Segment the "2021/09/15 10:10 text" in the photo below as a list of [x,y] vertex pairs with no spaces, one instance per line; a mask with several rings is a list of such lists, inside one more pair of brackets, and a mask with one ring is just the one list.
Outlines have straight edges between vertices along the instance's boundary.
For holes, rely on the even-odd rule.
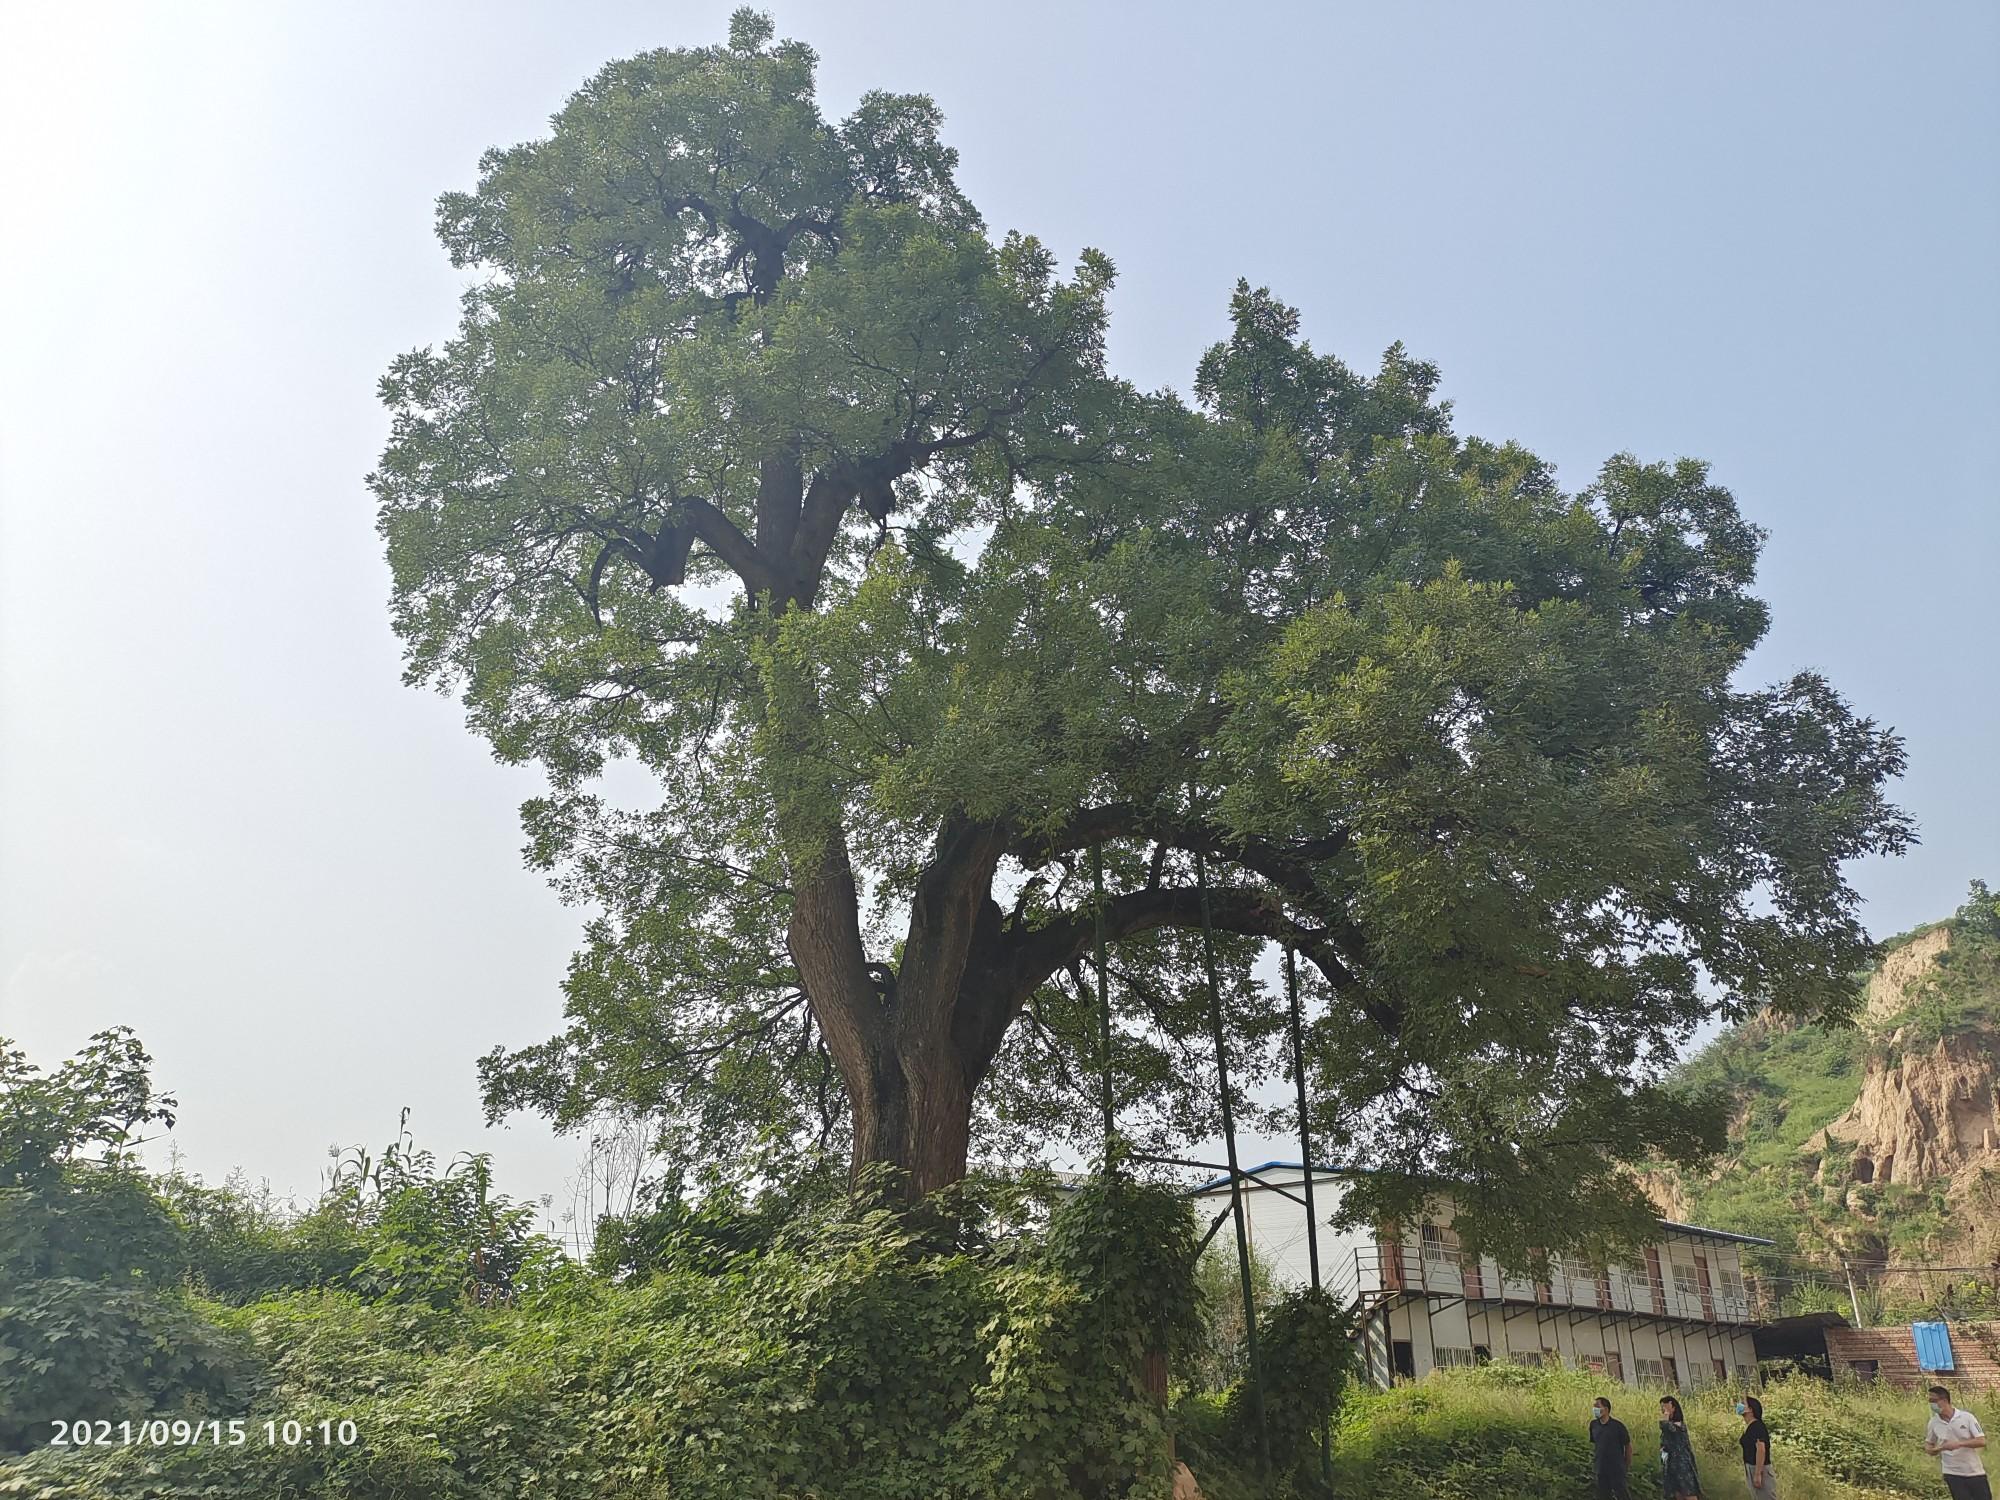
[[53,1421],[52,1447],[149,1446],[157,1447],[209,1445],[238,1447],[261,1440],[263,1447],[355,1446],[359,1432],[352,1420],[311,1422],[269,1420],[253,1425],[242,1419],[196,1421],[153,1419],[140,1422],[100,1420]]

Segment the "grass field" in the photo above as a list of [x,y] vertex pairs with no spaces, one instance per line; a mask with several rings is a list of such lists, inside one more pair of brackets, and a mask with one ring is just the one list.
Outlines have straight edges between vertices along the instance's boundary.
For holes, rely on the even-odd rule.
[[[1605,1393],[1632,1432],[1635,1449],[1633,1495],[1657,1497],[1657,1390],[1610,1385],[1582,1373],[1491,1367],[1478,1371],[1444,1372],[1388,1392],[1364,1392],[1350,1399],[1335,1439],[1335,1492],[1340,1496],[1456,1500],[1585,1500],[1592,1494],[1587,1429],[1593,1396]],[[1943,1496],[1938,1466],[1921,1448],[1928,1408],[1917,1393],[1833,1386],[1800,1378],[1761,1389],[1783,1500],[1873,1500],[1877,1497]],[[1743,1476],[1733,1404],[1738,1393],[1727,1388],[1682,1397],[1694,1435],[1705,1496],[1713,1500],[1743,1500],[1753,1494]],[[2000,1411],[1984,1393],[1966,1392],[1965,1405],[1990,1424]]]

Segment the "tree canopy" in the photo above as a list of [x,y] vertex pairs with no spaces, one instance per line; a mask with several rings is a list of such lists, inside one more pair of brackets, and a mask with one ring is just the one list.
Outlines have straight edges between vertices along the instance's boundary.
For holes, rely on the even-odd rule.
[[[1769,1002],[1799,1013],[1839,1012],[1870,950],[1842,864],[1912,837],[1884,793],[1902,748],[1812,673],[1759,689],[1735,681],[1769,616],[1752,591],[1761,536],[1701,463],[1614,457],[1575,491],[1525,448],[1457,434],[1434,367],[1393,346],[1370,375],[1310,347],[1291,308],[1244,283],[1187,399],[1132,389],[1104,365],[1109,260],[1087,251],[1067,276],[1032,237],[993,238],[961,192],[929,98],[873,93],[835,124],[815,104],[813,53],[741,11],[724,46],[654,52],[606,67],[564,106],[545,139],[485,156],[477,189],[440,199],[439,236],[472,279],[455,339],[399,358],[382,385],[395,425],[374,483],[411,679],[457,691],[498,756],[543,767],[550,789],[525,807],[529,857],[589,914],[559,1037],[483,1064],[489,1109],[537,1108],[570,1125],[606,1107],[646,1114],[685,1159],[832,1146],[905,1167],[920,1192],[962,1176],[969,1151],[1094,1143],[1100,1051],[1088,961],[1099,919],[1111,944],[1112,1068],[1122,1130],[1157,1147],[1211,1132],[1214,1079],[1200,951],[1205,910],[1216,942],[1227,1030],[1253,1089],[1283,1016],[1251,974],[1259,953],[1289,943],[1309,965],[1311,1097],[1329,1153],[1386,1167],[1353,1201],[1367,1211],[1405,1212],[1439,1179],[1457,1183],[1467,1238],[1549,1245],[1643,1213],[1624,1164],[1713,1146],[1713,1114],[1663,1085],[1675,1047],[1701,1018]],[[603,773],[621,763],[648,773],[649,803],[609,795]]]

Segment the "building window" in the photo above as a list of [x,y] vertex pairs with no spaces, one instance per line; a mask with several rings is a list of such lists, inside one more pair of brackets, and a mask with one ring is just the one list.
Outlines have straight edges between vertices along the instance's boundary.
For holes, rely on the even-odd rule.
[[1635,1360],[1635,1368],[1638,1379],[1643,1382],[1648,1381],[1665,1384],[1668,1378],[1662,1360],[1640,1357]]
[[1723,1316],[1738,1319],[1746,1318],[1748,1314],[1748,1301],[1744,1282],[1740,1274],[1732,1269],[1724,1268],[1719,1271],[1721,1305],[1720,1310]]
[[1469,1347],[1447,1346],[1434,1346],[1434,1365],[1440,1368],[1470,1368],[1475,1366],[1476,1362],[1473,1350]]
[[1875,1382],[1879,1372],[1879,1362],[1874,1360],[1855,1360],[1850,1363],[1850,1367],[1855,1377],[1862,1382]]
[[1756,1382],[1757,1375],[1756,1366],[1740,1363],[1735,1366],[1737,1381],[1746,1387],[1752,1385]]
[[1426,1224],[1421,1227],[1422,1258],[1427,1264],[1444,1265],[1450,1264],[1453,1258],[1454,1247],[1446,1237],[1446,1231],[1440,1226]]
[[1695,1267],[1675,1261],[1672,1267],[1673,1283],[1678,1296],[1690,1302],[1698,1300],[1700,1295],[1699,1281]]

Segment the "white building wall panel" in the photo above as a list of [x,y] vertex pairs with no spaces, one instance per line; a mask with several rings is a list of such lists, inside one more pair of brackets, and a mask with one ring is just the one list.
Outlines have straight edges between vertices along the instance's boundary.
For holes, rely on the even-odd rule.
[[[1341,1178],[1314,1174],[1321,1282],[1346,1300],[1375,1309],[1369,1329],[1371,1374],[1385,1379],[1397,1345],[1405,1345],[1416,1375],[1442,1365],[1492,1360],[1537,1363],[1550,1359],[1602,1372],[1608,1381],[1670,1378],[1685,1386],[1742,1379],[1756,1367],[1741,1244],[1712,1232],[1665,1224],[1651,1255],[1637,1265],[1598,1268],[1555,1260],[1541,1285],[1524,1273],[1504,1274],[1492,1258],[1467,1260],[1450,1231],[1448,1205],[1385,1257],[1374,1230],[1333,1226],[1348,1186]],[[1249,1243],[1282,1286],[1305,1285],[1311,1277],[1307,1222],[1296,1168],[1263,1169],[1242,1191]],[[1198,1193],[1203,1228],[1230,1200],[1223,1182]],[[1233,1228],[1225,1221],[1213,1244],[1233,1254]]]

